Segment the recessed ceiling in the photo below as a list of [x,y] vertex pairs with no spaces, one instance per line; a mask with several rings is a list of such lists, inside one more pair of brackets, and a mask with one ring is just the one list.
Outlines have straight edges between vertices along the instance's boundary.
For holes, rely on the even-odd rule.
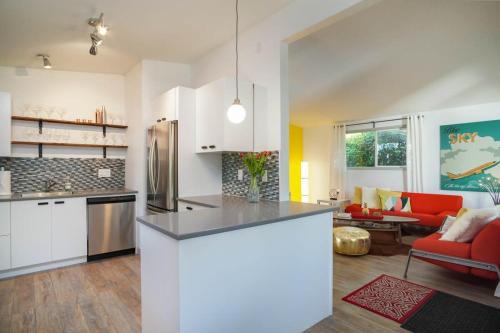
[[310,126],[343,121],[367,119],[500,101],[500,2],[486,1],[385,0],[329,26],[322,30],[291,44],[289,49],[291,122],[298,125]]
[[[126,73],[134,64],[144,59],[189,63],[212,49],[234,37],[235,21],[235,0],[130,0],[102,1],[92,0],[1,0],[0,5],[0,66],[41,67],[40,59],[35,56],[40,53],[49,54],[54,69],[108,73]],[[248,28],[284,7],[291,0],[242,0],[240,4],[240,30]],[[90,42],[89,35],[92,29],[86,23],[88,18],[98,16],[100,12],[104,12],[104,23],[112,27],[97,56],[89,55]]]

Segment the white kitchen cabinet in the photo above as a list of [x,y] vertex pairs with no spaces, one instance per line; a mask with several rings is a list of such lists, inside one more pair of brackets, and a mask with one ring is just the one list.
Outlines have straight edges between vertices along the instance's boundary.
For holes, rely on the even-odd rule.
[[52,215],[51,208],[52,200],[28,200],[26,201],[17,201],[11,203],[11,248],[12,268],[37,264],[51,261],[51,225]]
[[234,151],[253,151],[254,145],[254,113],[256,105],[255,100],[261,100],[261,97],[256,98],[256,93],[260,93],[263,88],[255,89],[257,86],[247,81],[239,81],[239,96],[240,102],[246,111],[246,118],[242,123],[236,124],[230,122],[226,116],[227,110],[234,101],[236,94],[235,80],[225,78],[207,84],[201,87],[196,90],[196,152],[200,153],[209,152]]
[[52,261],[85,256],[87,253],[86,206],[86,198],[64,198],[53,200],[52,211],[52,238],[51,242],[52,248]]
[[11,269],[11,260],[10,237],[10,202],[0,202],[0,271],[2,270]]
[[153,110],[155,121],[162,120],[170,121],[175,120],[179,120],[179,101],[182,99],[181,94],[183,93],[183,89],[190,89],[188,88],[180,87],[176,87],[160,95],[154,100],[153,105]]
[[9,93],[4,92],[0,92],[0,156],[11,156],[11,97]]
[[0,236],[10,235],[10,202],[0,202]]
[[0,271],[10,269],[11,267],[11,258],[10,239],[10,235],[0,235]]
[[224,105],[224,89],[225,85],[223,80],[219,80],[203,86],[196,90],[196,152],[207,152],[222,151],[224,139],[223,130],[224,119],[221,116]]

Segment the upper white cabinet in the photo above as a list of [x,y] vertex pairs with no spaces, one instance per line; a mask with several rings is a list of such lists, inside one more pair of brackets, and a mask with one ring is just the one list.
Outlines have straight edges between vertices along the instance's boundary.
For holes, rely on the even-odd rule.
[[84,256],[87,254],[86,201],[82,198],[65,198],[53,200],[52,213],[52,260],[60,260]]
[[9,93],[4,92],[0,92],[0,156],[11,156],[11,97]]
[[181,87],[176,87],[158,96],[153,102],[153,109],[154,117],[155,121],[160,121],[165,120],[169,121],[174,120],[178,120],[179,115],[178,111],[178,107],[179,95]]
[[12,253],[11,255],[13,268],[37,264],[51,261],[51,200],[29,200],[27,201],[19,201],[11,203],[11,247]]
[[231,123],[226,116],[227,110],[234,101],[236,94],[235,79],[224,78],[207,84],[201,87],[196,90],[196,152],[200,153],[209,152],[234,151],[252,151],[254,146],[254,111],[257,106],[262,106],[263,102],[258,104],[255,102],[262,100],[262,96],[256,96],[266,91],[262,87],[258,87],[250,82],[246,81],[239,81],[239,98],[241,103],[247,112],[245,120],[242,123],[236,124]]

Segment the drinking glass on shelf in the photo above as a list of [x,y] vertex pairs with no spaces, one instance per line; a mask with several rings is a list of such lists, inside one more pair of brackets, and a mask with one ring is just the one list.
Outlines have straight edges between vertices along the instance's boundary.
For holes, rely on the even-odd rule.
[[40,116],[40,114],[42,110],[42,106],[40,105],[35,105],[32,109],[33,115],[37,118],[41,117]]
[[23,109],[23,116],[28,117],[32,116],[33,115],[31,109],[31,105],[29,104],[24,104]]
[[106,120],[107,124],[114,124],[115,122],[115,118],[114,114],[110,113],[107,113],[107,118]]
[[99,139],[99,135],[98,133],[94,133],[92,136],[93,143],[96,144],[97,144],[97,143]]
[[33,137],[35,133],[34,134],[34,129],[32,128],[27,128],[25,131],[25,137],[27,141],[32,141]]
[[57,110],[56,111],[59,116],[59,120],[64,120],[64,116],[65,112],[66,112],[64,108],[59,107],[55,109]]
[[47,106],[46,109],[46,113],[48,118],[51,119],[52,119],[52,113],[53,115],[56,110],[56,107],[51,106]]
[[89,138],[89,133],[85,131],[85,133],[84,131],[81,135],[84,142],[82,143],[86,144]]

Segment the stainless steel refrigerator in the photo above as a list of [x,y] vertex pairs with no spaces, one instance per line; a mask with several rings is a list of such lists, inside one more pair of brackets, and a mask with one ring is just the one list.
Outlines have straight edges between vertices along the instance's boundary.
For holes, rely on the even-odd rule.
[[165,213],[171,211],[177,211],[178,181],[178,125],[177,121],[162,121],[153,126],[148,129],[147,136],[147,209],[152,212],[159,213]]

